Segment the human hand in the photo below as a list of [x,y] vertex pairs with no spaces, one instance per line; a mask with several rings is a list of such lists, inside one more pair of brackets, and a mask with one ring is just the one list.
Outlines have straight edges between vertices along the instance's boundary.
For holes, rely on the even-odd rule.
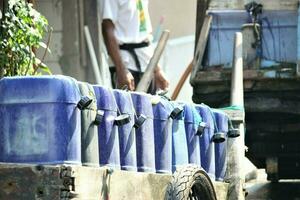
[[169,81],[167,80],[165,75],[163,71],[160,68],[156,69],[156,70],[154,74],[155,80],[155,82],[157,89],[166,90],[169,86]]
[[126,69],[124,70],[118,71],[116,72],[117,76],[117,88],[124,88],[122,87],[127,86],[129,90],[134,91],[135,89],[135,84],[133,75]]

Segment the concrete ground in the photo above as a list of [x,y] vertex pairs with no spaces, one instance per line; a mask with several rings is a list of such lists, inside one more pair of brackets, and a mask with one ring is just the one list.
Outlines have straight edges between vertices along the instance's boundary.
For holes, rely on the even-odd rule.
[[260,169],[259,171],[258,169],[258,176],[257,180],[250,181],[250,182],[246,184],[246,189],[248,193],[246,200],[300,200],[300,180],[281,180],[277,183],[272,183],[266,180],[267,175],[266,175],[264,170]]

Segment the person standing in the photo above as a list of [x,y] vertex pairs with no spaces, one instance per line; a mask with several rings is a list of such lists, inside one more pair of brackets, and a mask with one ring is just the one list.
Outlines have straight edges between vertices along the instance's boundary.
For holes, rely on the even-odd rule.
[[[153,49],[150,44],[152,39],[152,30],[150,18],[148,10],[148,0],[103,0],[102,21],[102,31],[104,40],[106,47],[114,66],[110,68],[112,75],[113,85],[118,88],[121,88],[127,86],[129,90],[134,90],[146,69],[153,53]],[[152,82],[152,88],[155,84],[155,89],[159,89],[166,90],[169,84],[164,74],[159,66],[157,66],[154,72],[154,84]]]

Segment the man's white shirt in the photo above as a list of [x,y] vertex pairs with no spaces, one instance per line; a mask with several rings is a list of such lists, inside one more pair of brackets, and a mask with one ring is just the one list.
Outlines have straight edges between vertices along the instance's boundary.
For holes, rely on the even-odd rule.
[[[152,28],[149,14],[148,9],[149,0],[141,0],[143,11],[143,17],[144,21],[142,21],[145,29],[141,30],[141,11],[137,5],[138,0],[103,0],[102,13],[102,19],[110,19],[114,23],[115,27],[115,36],[119,44],[130,43],[140,43],[144,41],[148,41],[151,42],[152,38]],[[147,47],[135,49],[135,51],[139,59],[141,67],[141,71],[144,72],[153,53],[153,49],[152,46]],[[128,51],[122,50],[120,52],[124,64],[127,68],[135,71],[139,71],[133,58]]]

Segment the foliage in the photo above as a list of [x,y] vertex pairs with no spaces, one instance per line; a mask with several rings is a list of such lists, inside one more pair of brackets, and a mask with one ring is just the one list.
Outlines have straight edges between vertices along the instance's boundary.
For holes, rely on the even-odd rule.
[[48,73],[51,73],[48,67],[43,64],[35,55],[35,50],[41,46],[48,50],[48,46],[41,42],[45,33],[48,29],[48,23],[47,19],[34,9],[32,4],[27,3],[23,0],[8,0],[8,6],[5,10],[0,26],[0,76],[31,75],[37,74],[37,70],[39,69]]

